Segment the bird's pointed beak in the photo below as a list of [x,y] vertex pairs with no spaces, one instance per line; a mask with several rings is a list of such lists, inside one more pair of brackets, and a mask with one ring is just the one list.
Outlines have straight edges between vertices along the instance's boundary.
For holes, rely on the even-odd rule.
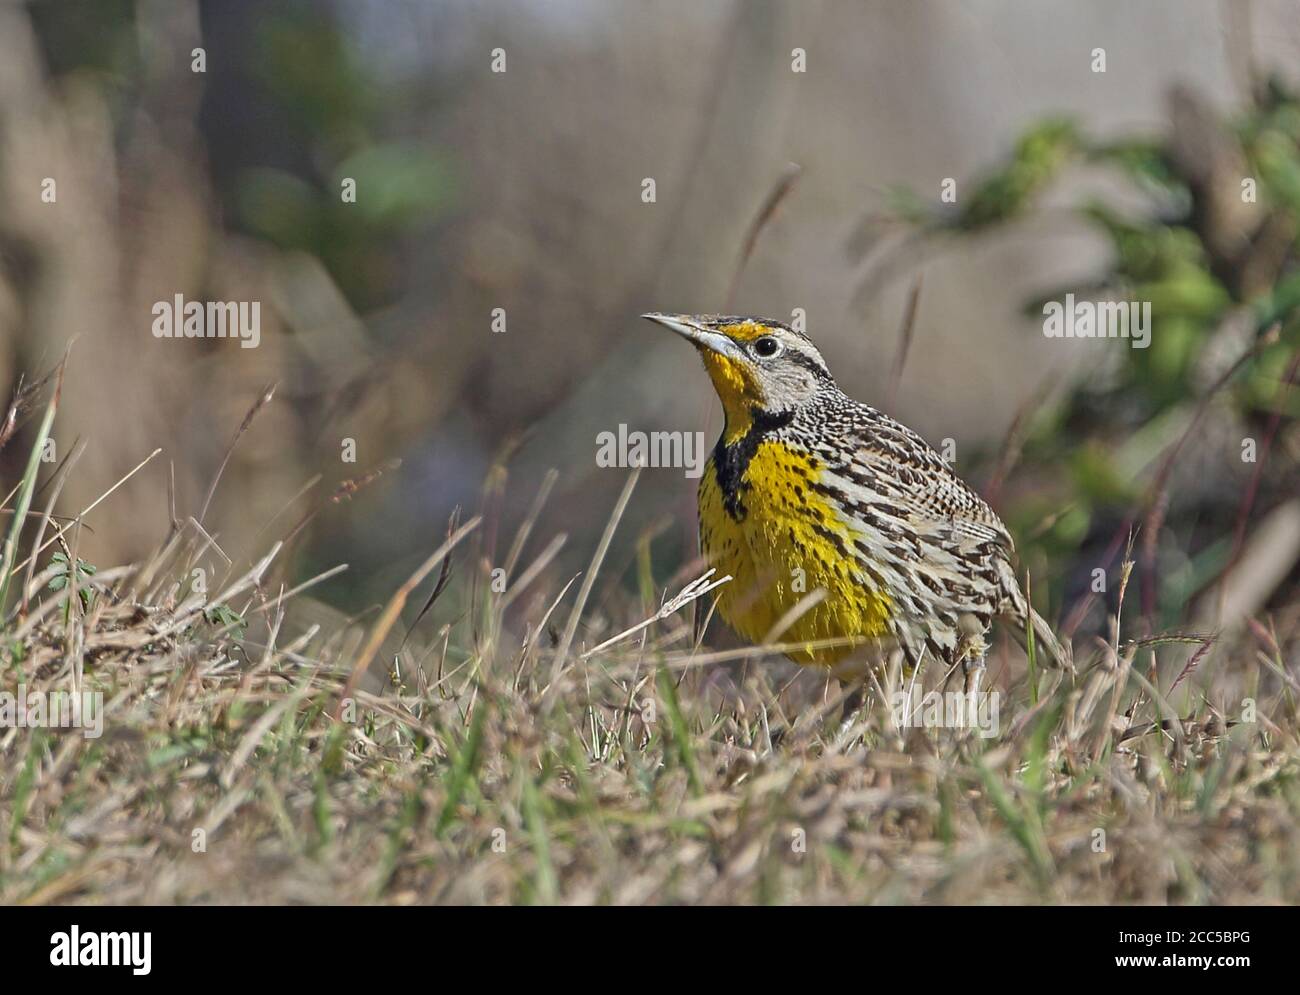
[[674,315],[652,312],[640,316],[661,325],[677,333],[698,346],[731,358],[740,358],[742,353],[739,347],[727,336],[704,326],[697,318],[686,315]]

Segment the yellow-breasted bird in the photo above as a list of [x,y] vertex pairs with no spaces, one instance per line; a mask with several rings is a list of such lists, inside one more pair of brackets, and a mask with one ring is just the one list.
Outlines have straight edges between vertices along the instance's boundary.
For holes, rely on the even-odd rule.
[[969,672],[983,666],[987,633],[994,619],[1007,619],[1023,641],[1026,623],[1032,626],[1038,653],[1067,666],[1067,652],[1024,596],[1012,565],[1013,543],[1000,518],[918,434],[880,411],[850,399],[837,386],[816,346],[807,336],[778,321],[754,317],[649,314],[643,316],[676,332],[696,346],[721,402],[726,422],[701,479],[698,498],[701,552],[711,565],[734,580],[720,588],[719,613],[742,638],[760,644],[810,592],[820,588],[826,593],[779,636],[785,644],[840,640],[836,648],[811,647],[789,653],[796,662],[840,666],[863,644],[902,650],[913,667],[930,657]]

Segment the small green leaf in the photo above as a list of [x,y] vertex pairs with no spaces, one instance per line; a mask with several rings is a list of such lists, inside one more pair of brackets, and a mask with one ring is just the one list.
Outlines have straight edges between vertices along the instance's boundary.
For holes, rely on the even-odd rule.
[[248,623],[241,615],[225,604],[216,604],[204,610],[205,619],[214,626],[225,627],[234,626],[241,636],[247,628]]

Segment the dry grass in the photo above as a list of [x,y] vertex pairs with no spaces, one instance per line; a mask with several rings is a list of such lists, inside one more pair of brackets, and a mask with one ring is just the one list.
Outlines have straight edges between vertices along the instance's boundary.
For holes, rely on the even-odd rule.
[[[364,634],[342,624],[293,632],[296,594],[274,580],[278,549],[202,594],[193,589],[193,567],[212,555],[212,541],[192,521],[147,563],[81,575],[51,591],[60,563],[34,574],[3,628],[5,688],[103,691],[107,709],[100,739],[73,730],[0,729],[0,900],[6,903],[379,902],[751,903],[756,902],[1294,902],[1300,895],[1297,683],[1279,650],[1298,636],[1256,624],[1231,641],[1184,638],[1095,646],[1069,676],[996,653],[989,676],[1002,695],[1000,734],[987,740],[968,730],[896,730],[878,693],[842,724],[839,691],[780,662],[772,648],[714,652],[693,641],[689,610],[660,612],[648,587],[638,605],[594,564],[583,585],[546,583],[556,543],[528,537],[543,552],[511,580],[532,586],[514,610],[466,556],[424,625],[434,636],[397,652],[388,637],[413,583],[404,586]],[[474,532],[472,519],[419,568],[426,576]],[[359,684],[354,665],[373,654],[394,672]],[[700,589],[675,578],[664,598],[688,589],[672,610]],[[590,650],[649,616],[660,616],[594,653]],[[1243,721],[1242,699],[1256,701],[1255,721]],[[55,528],[75,545],[75,525]]]

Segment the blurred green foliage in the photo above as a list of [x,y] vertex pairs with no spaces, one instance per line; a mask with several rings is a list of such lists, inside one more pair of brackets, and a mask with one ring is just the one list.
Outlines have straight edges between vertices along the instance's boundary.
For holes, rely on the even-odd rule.
[[979,182],[970,196],[961,198],[958,203],[936,211],[930,199],[922,198],[908,188],[894,188],[888,193],[889,204],[895,215],[914,224],[933,231],[944,230],[971,233],[1008,221],[1028,210],[1036,197],[1081,148],[1076,126],[1069,119],[1053,118],[1032,127],[1018,140],[1010,160],[1001,168],[987,175]]
[[[338,26],[305,8],[296,14],[291,7],[265,19],[256,42],[256,77],[266,93],[276,102],[291,132],[289,137],[307,152],[307,169],[264,164],[243,169],[235,179],[234,202],[239,223],[282,249],[304,250],[320,258],[353,306],[361,311],[388,302],[401,289],[403,233],[438,220],[455,200],[455,182],[449,159],[424,140],[406,137],[387,138],[386,108],[394,101],[385,92]],[[355,196],[345,196],[344,180],[355,182]]]
[[71,72],[95,73],[109,86],[122,86],[139,75],[142,65],[135,11],[135,0],[60,0],[56,3],[31,3],[26,6],[51,75],[60,76]]
[[[1059,405],[1039,411],[1025,444],[1024,459],[1059,482],[1057,494],[1031,497],[1007,516],[1022,534],[1030,536],[1030,559],[1053,562],[1077,552],[1099,519],[1114,523],[1137,506],[1146,479],[1138,475],[1182,430],[1188,412],[1233,362],[1257,346],[1223,393],[1236,418],[1247,426],[1265,423],[1287,396],[1281,386],[1300,339],[1300,96],[1271,79],[1257,87],[1251,107],[1223,122],[1191,94],[1173,93],[1167,134],[1096,141],[1066,119],[1051,118],[1027,130],[1003,165],[981,177],[960,205],[939,206],[905,189],[890,192],[893,214],[921,233],[971,237],[1032,214],[1041,195],[1070,167],[1084,168],[1118,181],[1115,197],[1091,197],[1068,210],[1102,235],[1112,251],[1106,267],[1084,282],[1056,288],[1027,303],[1024,313],[1041,322],[1045,304],[1072,293],[1077,300],[1151,302],[1151,346],[1113,350],[1113,366],[1077,385]],[[1181,580],[1163,593],[1171,611],[1183,607],[1190,592],[1222,565],[1226,550],[1208,548],[1179,567]],[[1276,328],[1276,342],[1260,338]]]
[[[409,134],[410,107],[428,100],[428,94],[405,94],[376,77],[377,67],[363,57],[330,7],[304,0],[288,0],[271,6],[239,5],[236,11],[209,4],[200,16],[229,22],[208,61],[204,86],[219,91],[212,113],[260,126],[234,132],[240,145],[234,175],[224,176],[214,167],[214,180],[231,209],[234,225],[283,249],[306,251],[320,258],[352,306],[360,312],[390,303],[406,288],[405,234],[443,219],[456,200],[457,186],[450,156],[424,137]],[[27,8],[52,75],[93,78],[123,133],[134,127],[149,67],[141,52],[151,20],[139,15],[140,0],[60,0],[56,3],[30,3]],[[355,203],[344,202],[342,186],[345,177],[356,181]],[[210,142],[230,141],[230,132],[212,133],[209,120],[204,138]]]

